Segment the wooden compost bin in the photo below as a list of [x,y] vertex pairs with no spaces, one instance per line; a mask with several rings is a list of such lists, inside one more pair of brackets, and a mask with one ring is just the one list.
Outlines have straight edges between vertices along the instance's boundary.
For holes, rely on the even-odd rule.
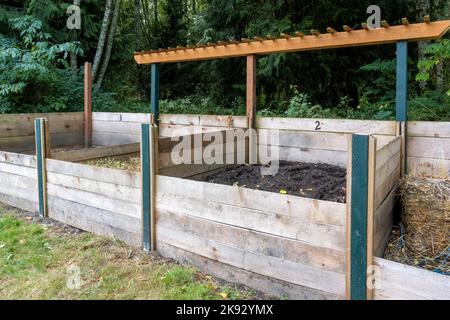
[[[204,132],[230,130],[246,126],[246,117],[171,115],[163,115],[159,130],[167,137],[160,137],[160,169],[155,181],[156,193],[155,210],[156,248],[165,256],[195,265],[202,270],[222,278],[247,285],[273,295],[302,299],[342,299],[348,297],[350,270],[350,247],[349,243],[351,200],[344,204],[190,180],[185,178],[219,169],[221,165],[214,167],[202,165],[172,165],[166,153],[170,152],[167,136],[176,135],[180,127],[193,132],[193,126],[200,125]],[[395,136],[397,123],[388,121],[371,121],[263,118],[256,121],[259,131],[281,129],[279,141],[281,160],[329,163],[351,168],[349,141],[351,133],[362,132],[377,138],[372,177],[369,184],[373,197],[366,214],[373,217],[373,232],[367,234],[369,245],[373,248],[374,264],[380,268],[381,287],[373,289],[373,299],[430,299],[449,298],[450,277],[381,259],[391,229],[396,183],[400,173],[401,139]],[[149,118],[149,114],[123,114],[93,113],[93,139],[98,148],[77,150],[65,154],[66,160],[45,159],[45,192],[48,217],[94,233],[119,238],[130,244],[141,246],[143,242],[142,195],[142,178],[140,173],[91,166],[74,162],[92,158],[139,152],[140,124]],[[0,150],[0,201],[25,210],[39,211],[37,156]],[[25,138],[33,124],[28,119],[27,125],[17,133]],[[424,124],[416,123],[416,128],[423,128]],[[443,134],[437,129],[433,129],[434,134]],[[8,122],[6,127],[14,127]],[[9,134],[2,130],[1,135]]]
[[[243,188],[190,180],[185,178],[216,171],[218,166],[196,165],[174,165],[170,160],[171,146],[176,143],[162,137],[159,141],[159,166],[160,174],[156,176],[156,240],[157,250],[166,256],[190,263],[207,272],[229,280],[239,282],[278,296],[286,295],[292,298],[307,299],[341,299],[346,297],[346,278],[348,274],[348,215],[351,203],[338,203]],[[375,196],[373,203],[374,224],[373,249],[376,253],[383,253],[392,225],[396,183],[400,175],[401,138],[392,135],[395,131],[395,122],[282,119],[263,119],[257,121],[258,130],[265,135],[271,130],[279,130],[279,140],[280,160],[303,162],[321,162],[351,168],[349,160],[349,132],[367,132],[375,134],[379,141],[376,153],[375,181],[371,181]]]

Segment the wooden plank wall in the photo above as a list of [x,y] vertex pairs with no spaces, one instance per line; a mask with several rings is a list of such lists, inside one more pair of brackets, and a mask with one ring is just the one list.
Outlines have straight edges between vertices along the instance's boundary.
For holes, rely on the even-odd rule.
[[128,144],[113,146],[102,146],[93,148],[65,151],[54,153],[51,156],[52,159],[66,161],[75,162],[79,162],[83,161],[108,157],[130,155],[134,154],[139,153],[140,149],[140,143],[132,143]]
[[393,139],[395,134],[395,122],[391,121],[338,120],[332,119],[306,119],[284,118],[257,118],[257,125],[261,144],[266,145],[265,141],[261,139],[269,135],[272,130],[280,130],[279,135],[280,159],[290,161],[317,162],[322,162],[342,166],[346,166],[347,162],[347,140],[346,135],[349,133],[357,133],[372,134],[377,138],[378,146],[381,147]]
[[[317,299],[339,299],[345,297],[345,204],[330,202],[222,185],[213,184],[158,175],[156,180],[157,200],[156,205],[158,250],[165,255],[182,261],[188,259],[204,271],[224,277],[221,265],[245,271],[248,275],[255,274],[262,277],[267,281],[271,278],[277,281],[276,289],[282,287],[289,296]],[[267,282],[261,281],[267,285],[254,284],[255,288],[273,293]],[[229,273],[226,278],[233,281]]]
[[395,203],[395,195],[397,184],[401,174],[401,137],[397,137],[392,141],[376,151],[375,184],[375,198],[374,205],[375,209],[374,222],[374,252],[375,256],[382,256],[384,252],[387,241],[390,235],[393,223],[393,211]]
[[38,211],[37,173],[36,164],[36,157],[32,156],[1,151],[0,152],[0,202],[2,202],[21,209],[33,212]]
[[407,144],[407,154],[408,172],[414,175],[422,175],[440,178],[449,176],[450,172],[450,122],[408,122],[407,131],[408,135]]
[[84,126],[83,113],[79,112],[73,113],[65,113],[21,114],[6,114],[0,115],[0,150],[15,152],[29,151],[35,149],[35,137],[34,120],[37,118],[45,118],[49,120],[52,147],[78,145],[84,143]]
[[[233,157],[234,163],[238,163],[237,150],[239,145],[244,148],[248,139],[242,134],[236,133],[231,129],[226,129],[221,131],[215,130],[214,133],[207,133],[189,134],[185,136],[169,137],[164,137],[159,139],[158,155],[159,159],[158,167],[160,175],[185,178],[226,167],[227,165],[227,157]],[[190,146],[187,150],[183,149],[183,153],[188,152],[190,159],[190,163],[184,164],[175,164],[172,158],[173,147],[183,142],[186,138]],[[211,152],[205,153],[209,145],[218,141],[215,139],[222,139],[221,150],[216,150],[221,153],[219,157],[210,158]],[[232,137],[234,134],[235,142],[227,142],[227,137]],[[242,155],[241,163],[245,163],[245,154]],[[221,161],[221,163],[208,164],[217,160]],[[197,140],[202,143],[196,143]],[[201,158],[196,160],[196,157]]]
[[450,277],[426,270],[375,257],[375,265],[379,267],[379,277],[377,280],[379,287],[374,290],[374,300],[450,300]]
[[[124,113],[105,113],[93,112],[93,143],[96,145],[113,145],[140,142],[140,123],[150,123],[150,114]],[[169,137],[179,135],[185,135],[194,133],[194,125],[204,132],[221,130],[229,128],[246,128],[247,124],[246,117],[240,116],[193,115],[182,115],[160,114],[159,136],[164,137]]]
[[141,180],[139,174],[120,170],[96,167],[50,159],[47,159],[47,185],[49,217],[87,231],[102,235],[117,237],[132,245],[141,245],[141,197],[140,186]]

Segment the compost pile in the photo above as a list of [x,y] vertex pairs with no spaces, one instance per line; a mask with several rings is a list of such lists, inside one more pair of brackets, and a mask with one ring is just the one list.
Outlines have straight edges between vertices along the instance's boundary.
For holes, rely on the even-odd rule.
[[136,172],[140,171],[140,157],[105,157],[107,158],[96,159],[83,162],[88,165],[94,165],[92,166],[102,167],[121,170],[125,170],[129,171]]
[[205,181],[213,183],[229,185],[234,185],[247,188],[292,195],[315,199],[345,203],[346,189],[346,169],[341,167],[322,163],[305,163],[280,161],[278,172],[274,175],[265,176],[261,175],[261,165],[236,165],[229,167],[225,170],[207,176]]
[[424,268],[445,274],[450,275],[450,179],[445,179],[441,180],[428,178],[418,178],[409,176],[401,179],[400,186],[400,194],[405,210],[399,227],[395,229],[391,238],[385,257],[391,260]]

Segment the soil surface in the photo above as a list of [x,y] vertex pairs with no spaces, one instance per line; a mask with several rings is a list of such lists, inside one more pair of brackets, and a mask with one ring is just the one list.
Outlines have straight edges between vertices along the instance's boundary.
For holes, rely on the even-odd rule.
[[294,195],[314,199],[345,203],[346,189],[346,169],[338,166],[320,163],[305,163],[281,161],[278,172],[273,176],[261,176],[261,165],[236,165],[229,167],[224,170],[207,176],[204,181],[220,184],[232,185],[265,191]]

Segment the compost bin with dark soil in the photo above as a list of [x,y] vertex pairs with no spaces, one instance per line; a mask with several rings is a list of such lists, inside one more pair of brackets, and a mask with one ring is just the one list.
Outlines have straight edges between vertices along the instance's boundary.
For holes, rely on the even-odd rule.
[[281,161],[278,172],[274,175],[265,176],[261,175],[261,165],[236,165],[228,167],[222,171],[208,175],[203,181],[220,184],[229,185],[236,185],[241,187],[304,197],[309,198],[336,202],[345,203],[346,189],[346,169],[341,167],[322,163],[306,163]]

